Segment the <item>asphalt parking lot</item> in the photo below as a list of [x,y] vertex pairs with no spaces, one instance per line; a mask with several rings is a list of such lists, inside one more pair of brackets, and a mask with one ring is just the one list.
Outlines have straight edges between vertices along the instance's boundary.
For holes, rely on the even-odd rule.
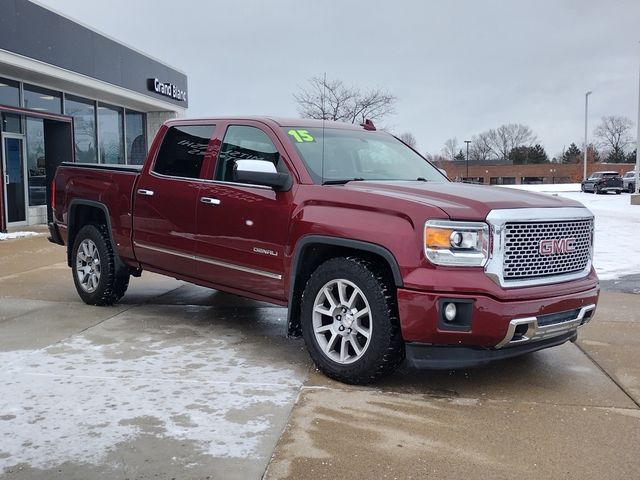
[[579,342],[474,370],[439,372],[402,370],[377,385],[355,388],[331,381],[314,371],[301,340],[286,338],[286,310],[147,273],[133,280],[128,294],[118,306],[101,308],[85,306],[75,292],[63,249],[47,242],[45,236],[0,242],[0,479],[169,479],[472,478],[569,479],[637,478],[640,467],[640,295],[604,291],[595,319],[581,331]]

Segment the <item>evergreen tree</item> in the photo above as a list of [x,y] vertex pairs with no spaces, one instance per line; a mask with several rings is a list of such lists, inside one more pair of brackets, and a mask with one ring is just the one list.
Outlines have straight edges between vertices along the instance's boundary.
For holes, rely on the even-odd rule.
[[626,162],[629,163],[635,163],[636,161],[637,149],[634,149],[633,151],[628,154],[627,155]]
[[547,154],[543,147],[539,144],[537,144],[532,147],[530,147],[529,162],[533,164],[538,164],[549,163],[549,159]]
[[566,164],[573,164],[578,163],[582,157],[582,153],[575,143],[571,143],[570,147],[564,152],[561,161]]
[[549,163],[548,155],[544,149],[539,143],[534,146],[521,146],[513,148],[508,156],[512,161],[514,165]]
[[454,160],[457,161],[465,161],[466,158],[462,150],[461,150],[454,156]]

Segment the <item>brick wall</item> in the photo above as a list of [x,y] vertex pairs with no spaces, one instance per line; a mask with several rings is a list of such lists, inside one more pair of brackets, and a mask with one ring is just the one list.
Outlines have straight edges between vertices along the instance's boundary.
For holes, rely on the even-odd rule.
[[[483,178],[485,184],[490,184],[490,177],[515,177],[515,183],[520,184],[523,177],[543,177],[543,183],[578,183],[582,181],[583,171],[583,164],[557,164],[513,165],[475,165],[470,162],[468,171],[471,178],[478,177]],[[590,163],[586,166],[588,175],[596,171],[608,170],[617,171],[622,175],[626,172],[634,169],[635,164]],[[452,180],[466,178],[466,165],[443,162],[439,166],[447,171],[447,175]]]

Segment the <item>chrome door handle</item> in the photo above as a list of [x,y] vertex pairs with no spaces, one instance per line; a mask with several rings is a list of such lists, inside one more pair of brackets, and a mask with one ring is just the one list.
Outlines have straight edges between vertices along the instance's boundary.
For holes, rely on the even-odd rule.
[[201,197],[200,200],[201,203],[212,205],[218,205],[222,202],[219,199],[215,198],[205,197]]
[[8,185],[9,185],[10,181],[10,178],[8,174],[5,174],[5,184]]
[[138,194],[146,196],[152,196],[154,195],[154,191],[150,190],[142,189],[138,189],[137,192]]

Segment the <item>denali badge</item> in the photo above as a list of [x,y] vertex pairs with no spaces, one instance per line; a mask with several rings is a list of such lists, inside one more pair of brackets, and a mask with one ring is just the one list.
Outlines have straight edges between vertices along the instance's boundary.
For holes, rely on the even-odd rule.
[[278,256],[278,253],[270,249],[267,249],[258,247],[254,247],[253,250],[253,252],[266,255],[274,256]]
[[547,239],[539,241],[539,254],[544,256],[546,255],[561,254],[570,253],[575,251],[575,238],[567,238],[563,239]]

